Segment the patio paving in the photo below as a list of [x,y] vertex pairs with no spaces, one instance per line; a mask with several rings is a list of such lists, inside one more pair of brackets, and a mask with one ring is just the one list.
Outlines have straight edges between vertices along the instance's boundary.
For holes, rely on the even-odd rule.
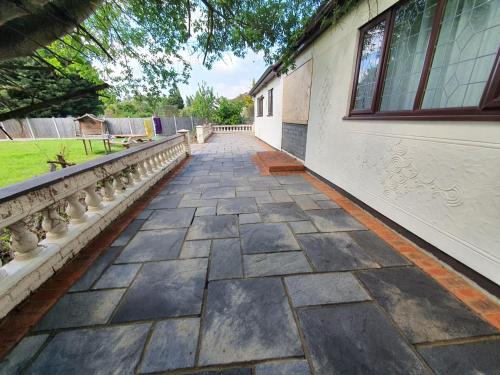
[[193,159],[129,226],[17,346],[0,365],[0,374],[144,374],[149,373],[214,375],[403,374],[498,374],[500,367],[500,333],[466,306],[310,184],[301,175],[279,176],[261,176],[251,159],[255,152],[266,150],[252,135],[214,135],[208,144],[193,146]]

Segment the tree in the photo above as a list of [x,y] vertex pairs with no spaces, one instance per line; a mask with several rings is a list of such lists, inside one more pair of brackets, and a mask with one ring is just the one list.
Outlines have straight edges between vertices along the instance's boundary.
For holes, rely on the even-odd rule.
[[174,83],[172,87],[170,88],[168,97],[166,101],[166,104],[176,106],[178,110],[182,110],[184,107],[184,102],[179,89],[177,85]]
[[213,88],[208,86],[204,81],[199,86],[192,100],[192,103],[189,110],[191,115],[204,119],[206,121],[212,121],[215,113],[217,98],[213,91]]
[[213,119],[215,123],[219,124],[228,125],[234,125],[243,123],[242,111],[245,107],[245,103],[241,100],[230,100],[223,97],[218,99],[218,106],[214,113]]

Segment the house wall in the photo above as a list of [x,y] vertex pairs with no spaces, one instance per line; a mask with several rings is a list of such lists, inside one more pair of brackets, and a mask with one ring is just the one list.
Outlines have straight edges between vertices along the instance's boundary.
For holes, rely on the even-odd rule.
[[309,47],[297,60],[296,65],[313,58],[313,72],[305,165],[309,168],[423,239],[500,285],[500,122],[446,121],[394,121],[342,120],[348,111],[355,66],[359,27],[396,2],[392,0],[380,0],[375,4],[371,3],[371,16],[367,2],[363,3],[343,18],[339,25],[328,30]]
[[[264,110],[262,118],[257,116],[257,105],[255,105],[255,120],[254,118],[255,132],[256,136],[277,149],[281,149],[282,131],[282,107],[283,87],[281,78],[275,78],[256,94],[255,98],[262,96],[264,96]],[[267,109],[268,99],[267,94],[269,89],[273,88],[273,116],[267,116]]]

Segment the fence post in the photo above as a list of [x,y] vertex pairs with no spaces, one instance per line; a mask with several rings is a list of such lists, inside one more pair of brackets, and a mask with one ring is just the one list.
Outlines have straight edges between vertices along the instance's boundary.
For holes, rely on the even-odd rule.
[[59,139],[61,138],[60,134],[56,121],[54,117],[52,117],[52,119],[54,126],[56,130],[57,135]]
[[191,120],[191,129],[193,130],[194,129],[194,125],[193,116],[190,116]]
[[130,117],[128,117],[128,120],[130,135],[134,134],[133,133],[132,128],[131,121]]
[[177,128],[176,119],[175,115],[173,115],[174,124],[176,135],[177,133]]
[[30,132],[33,139],[37,139],[36,138],[33,131],[29,120],[28,117],[25,117],[26,123],[27,121],[28,128]]

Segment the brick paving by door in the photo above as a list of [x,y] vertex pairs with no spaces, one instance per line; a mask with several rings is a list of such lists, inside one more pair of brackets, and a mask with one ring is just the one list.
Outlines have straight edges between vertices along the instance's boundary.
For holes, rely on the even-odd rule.
[[364,374],[500,374],[500,336],[498,331],[334,202],[301,175],[279,176],[260,176],[250,157],[265,148],[252,135],[215,135],[208,144],[193,146],[193,159],[161,192],[37,324],[0,365],[0,374],[144,374],[148,373],[249,375]]

